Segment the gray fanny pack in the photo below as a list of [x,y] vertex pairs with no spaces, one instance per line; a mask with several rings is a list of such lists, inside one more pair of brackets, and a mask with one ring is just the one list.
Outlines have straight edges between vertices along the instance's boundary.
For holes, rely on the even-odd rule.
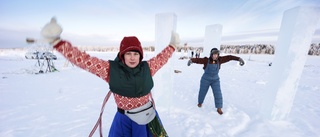
[[134,121],[138,124],[141,125],[145,125],[152,121],[156,115],[155,109],[152,102],[150,100],[149,102],[137,108],[129,110],[125,110],[125,115],[129,117],[130,119]]

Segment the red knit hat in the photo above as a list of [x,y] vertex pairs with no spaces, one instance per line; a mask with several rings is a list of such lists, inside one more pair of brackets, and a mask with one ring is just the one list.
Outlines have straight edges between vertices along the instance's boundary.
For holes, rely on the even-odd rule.
[[143,58],[143,52],[140,41],[139,41],[137,37],[133,36],[127,36],[129,37],[124,37],[122,41],[121,42],[120,47],[119,58],[122,60],[124,60],[123,57],[124,54],[129,51],[135,51],[139,52],[140,56],[140,62]]

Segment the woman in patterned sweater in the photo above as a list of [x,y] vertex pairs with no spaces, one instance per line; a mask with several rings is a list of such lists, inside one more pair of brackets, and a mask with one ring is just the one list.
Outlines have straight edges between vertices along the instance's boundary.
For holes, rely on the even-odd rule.
[[[168,60],[172,55],[180,41],[178,34],[173,33],[170,43],[161,53],[147,61],[143,61],[143,51],[139,40],[134,36],[124,37],[120,45],[120,50],[115,60],[111,61],[112,60],[106,61],[89,55],[89,54],[80,51],[70,43],[67,41],[59,39],[62,32],[62,28],[56,22],[55,18],[52,18],[50,23],[45,25],[41,32],[42,36],[59,52],[68,60],[75,65],[99,77],[108,83],[109,83],[110,90],[113,94],[118,110],[113,120],[109,133],[109,137],[117,137],[124,136],[141,137],[162,136],[167,136],[156,111],[155,116],[152,121],[145,124],[139,124],[127,116],[126,112],[129,110],[138,109],[151,101],[153,105],[153,102],[151,94],[151,90],[153,87],[153,82],[152,77]],[[154,123],[159,123],[155,126],[161,126],[160,130],[155,131]],[[153,126],[149,124],[153,122]]]

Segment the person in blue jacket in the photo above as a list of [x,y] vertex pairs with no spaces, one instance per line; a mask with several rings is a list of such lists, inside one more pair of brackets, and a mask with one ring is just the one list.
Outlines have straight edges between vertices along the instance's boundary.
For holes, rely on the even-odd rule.
[[222,109],[223,105],[223,99],[221,91],[220,84],[219,71],[221,67],[221,64],[225,63],[231,60],[239,61],[239,63],[242,67],[245,64],[243,60],[239,57],[234,56],[230,55],[224,56],[220,56],[220,51],[216,48],[212,48],[210,52],[210,56],[208,59],[207,57],[201,58],[192,58],[189,60],[187,65],[189,66],[193,63],[199,64],[203,64],[204,65],[203,70],[204,68],[204,72],[201,78],[200,84],[200,88],[198,96],[198,107],[202,107],[202,104],[209,88],[210,86],[211,88],[214,96],[215,106],[217,109],[217,111],[221,116],[223,113]]

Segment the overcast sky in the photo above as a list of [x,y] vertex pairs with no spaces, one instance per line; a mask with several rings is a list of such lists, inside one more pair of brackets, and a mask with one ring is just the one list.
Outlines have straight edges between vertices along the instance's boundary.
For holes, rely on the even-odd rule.
[[[17,47],[26,46],[25,39],[28,37],[40,38],[40,31],[43,26],[50,21],[51,17],[55,16],[60,24],[63,28],[62,38],[67,39],[77,45],[95,45],[118,46],[118,44],[124,36],[137,36],[142,42],[143,46],[149,46],[150,42],[154,42],[155,24],[155,15],[159,13],[175,13],[177,16],[177,31],[180,35],[182,42],[197,42],[202,41],[205,33],[205,27],[208,25],[219,24],[223,25],[222,36],[222,42],[226,42],[236,36],[246,36],[248,41],[248,39],[260,41],[274,41],[281,24],[282,15],[285,10],[299,6],[315,6],[320,5],[320,0],[221,0],[1,0],[0,5],[0,47]],[[257,36],[256,33],[264,37],[257,38],[247,36]]]

